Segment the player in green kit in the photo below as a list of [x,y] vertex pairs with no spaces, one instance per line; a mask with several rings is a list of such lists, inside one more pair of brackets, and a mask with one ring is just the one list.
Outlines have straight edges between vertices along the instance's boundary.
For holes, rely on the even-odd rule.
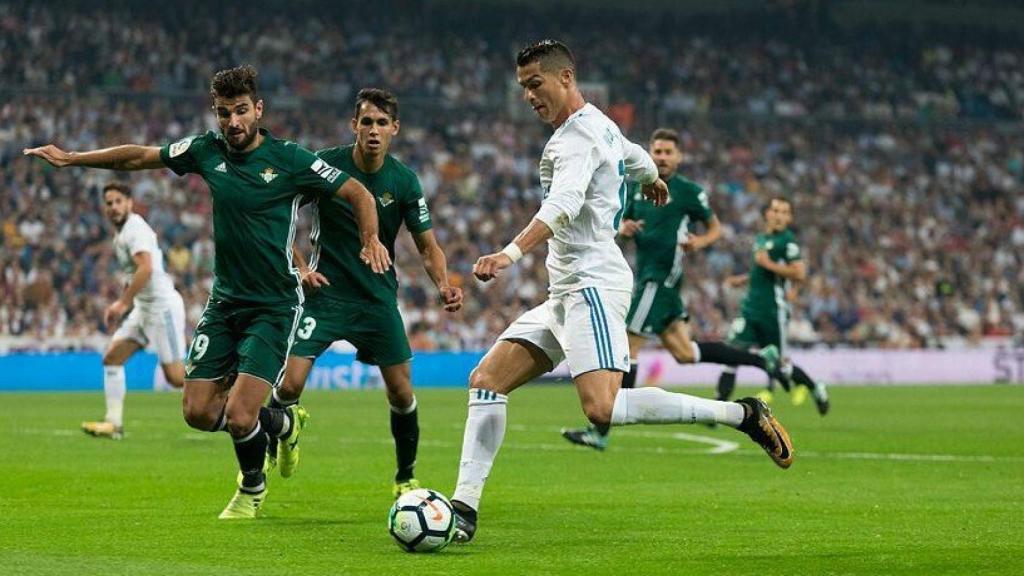
[[352,204],[362,240],[359,256],[375,273],[383,274],[391,264],[387,249],[379,242],[374,199],[363,185],[309,151],[259,128],[264,106],[256,91],[256,71],[251,65],[219,71],[211,81],[211,96],[220,131],[188,137],[163,147],[127,145],[87,152],[65,152],[52,145],[25,151],[58,166],[81,166],[116,170],[171,169],[177,174],[196,173],[206,181],[212,197],[215,253],[214,285],[187,356],[183,403],[184,418],[191,427],[212,432],[227,430],[233,439],[241,476],[236,493],[219,517],[223,519],[255,518],[266,494],[265,460],[268,435],[284,440],[283,447],[300,434],[307,415],[295,407],[286,410],[261,407],[269,389],[279,385],[302,310],[303,292],[291,250],[299,204],[304,199],[339,197]]
[[[684,278],[684,261],[686,253],[694,253],[712,244],[720,237],[721,226],[710,206],[707,193],[697,184],[686,179],[676,172],[682,159],[678,133],[671,129],[659,128],[651,135],[649,151],[658,168],[659,176],[669,186],[670,200],[667,206],[659,207],[644,198],[637,187],[631,188],[619,230],[619,235],[635,240],[637,252],[634,291],[626,322],[630,353],[630,372],[623,377],[622,388],[635,387],[638,368],[637,356],[646,339],[656,335],[676,361],[682,364],[698,362],[755,366],[779,378],[779,350],[770,346],[755,354],[715,341],[693,342],[690,336],[688,324],[689,316],[681,295]],[[569,442],[602,450],[607,446],[608,436],[600,434],[592,425],[584,428],[563,429],[562,434]],[[706,232],[700,236],[689,233],[698,221],[706,226]]]
[[[803,282],[806,277],[806,268],[796,236],[789,227],[793,217],[792,204],[787,198],[776,197],[771,199],[763,210],[765,230],[756,236],[754,245],[751,272],[746,275],[730,276],[725,282],[732,287],[747,285],[748,291],[741,305],[741,316],[734,321],[730,329],[729,342],[742,347],[777,347],[784,356],[789,310],[786,293],[789,282]],[[811,392],[820,415],[826,415],[830,406],[825,385],[810,378],[805,371],[787,360],[784,370],[790,372],[793,383]],[[735,387],[736,366],[730,366],[723,371],[718,384],[718,400],[727,400]],[[762,400],[770,401],[770,397],[762,392]]]
[[[358,263],[360,241],[351,205],[339,199],[321,198],[315,206],[311,237],[313,252],[304,275],[306,286],[315,289],[308,300],[287,365],[285,384],[274,391],[269,405],[275,408],[296,405],[314,361],[336,341],[345,340],[356,346],[358,361],[379,366],[386,388],[397,461],[394,496],[419,486],[414,474],[419,432],[416,400],[412,390],[410,362],[412,355],[397,302],[397,277],[393,269],[383,275],[371,273]],[[395,241],[403,225],[412,235],[426,271],[436,287],[440,304],[450,313],[462,308],[462,291],[448,283],[446,259],[433,234],[429,210],[416,174],[388,152],[391,140],[399,131],[398,101],[391,93],[378,89],[362,89],[358,94],[351,126],[356,144],[317,151],[319,157],[363,183],[375,198],[381,239],[393,259]],[[279,463],[282,476],[290,476],[295,468],[283,460]]]

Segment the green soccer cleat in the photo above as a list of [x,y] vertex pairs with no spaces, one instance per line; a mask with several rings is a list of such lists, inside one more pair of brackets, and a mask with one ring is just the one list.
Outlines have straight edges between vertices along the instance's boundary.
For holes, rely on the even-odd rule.
[[293,405],[285,409],[289,412],[292,427],[289,436],[285,439],[280,439],[278,445],[277,462],[280,474],[284,479],[293,475],[298,464],[300,455],[298,443],[299,437],[308,420],[309,416],[305,408],[299,405]]
[[226,507],[220,514],[218,518],[227,520],[232,519],[253,519],[257,517],[260,508],[265,498],[267,491],[265,487],[263,490],[257,493],[249,493],[238,489],[233,497]]
[[565,439],[574,444],[589,447],[599,451],[605,450],[608,444],[608,436],[600,434],[592,424],[587,427],[578,429],[562,429],[561,434]]
[[810,391],[806,386],[798,385],[792,390],[791,397],[791,402],[793,406],[800,406],[804,404],[810,395]]
[[407,492],[418,489],[422,487],[419,481],[415,478],[411,478],[401,482],[396,482],[393,488],[393,495],[396,499]]

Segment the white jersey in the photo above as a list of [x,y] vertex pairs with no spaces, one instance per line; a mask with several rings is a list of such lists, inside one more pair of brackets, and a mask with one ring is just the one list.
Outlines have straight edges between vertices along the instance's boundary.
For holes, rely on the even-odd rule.
[[647,183],[657,179],[657,168],[647,151],[624,137],[616,124],[595,106],[587,104],[557,128],[545,146],[540,163],[540,176],[545,198],[536,218],[548,224],[556,233],[548,242],[549,253],[546,261],[550,296],[557,296],[591,287],[615,291],[632,292],[632,271],[615,240],[625,200],[625,177]]
[[131,212],[121,228],[115,235],[113,240],[116,258],[122,271],[129,275],[134,275],[137,267],[132,256],[140,252],[149,252],[152,264],[152,273],[150,279],[136,295],[134,299],[134,307],[149,310],[166,305],[179,297],[174,288],[172,278],[164,271],[163,256],[154,231],[140,215]]

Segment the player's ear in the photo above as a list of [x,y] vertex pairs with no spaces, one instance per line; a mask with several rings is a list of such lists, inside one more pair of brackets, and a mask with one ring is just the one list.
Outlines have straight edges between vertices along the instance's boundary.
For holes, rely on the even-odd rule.
[[394,129],[392,135],[396,135],[399,133],[400,127],[400,123],[396,118],[393,122]]
[[575,79],[575,75],[574,71],[570,68],[563,68],[559,74],[560,81],[562,82],[563,86],[567,87],[571,86]]
[[255,102],[254,107],[255,114],[257,120],[261,119],[263,111],[264,104],[262,99],[260,99]]
[[357,118],[353,117],[350,121],[350,127],[353,134],[356,134],[358,130],[357,128],[358,126]]

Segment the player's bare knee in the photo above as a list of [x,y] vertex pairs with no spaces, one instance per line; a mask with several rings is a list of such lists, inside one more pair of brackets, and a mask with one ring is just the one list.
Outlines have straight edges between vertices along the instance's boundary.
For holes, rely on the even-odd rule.
[[226,414],[227,419],[226,423],[226,427],[230,435],[237,438],[245,435],[251,432],[255,426],[258,420],[258,411],[255,413],[249,413],[239,410],[231,410],[230,407]]
[[279,399],[286,402],[297,400],[301,394],[304,387],[304,381],[300,381],[294,378],[286,377],[279,387],[276,390],[276,394]]
[[103,366],[123,366],[125,363],[125,359],[121,358],[119,354],[116,354],[113,349],[108,349],[104,354],[102,358],[102,362]]
[[414,395],[411,386],[405,387],[387,388],[386,392],[389,405],[401,409],[408,408],[412,404]]
[[470,388],[474,388],[483,389],[496,392],[503,393],[500,387],[500,382],[492,370],[482,366],[477,366],[471,373],[469,378]]
[[190,401],[186,395],[183,400],[182,411],[185,422],[192,428],[200,430],[210,430],[215,424],[219,414],[212,414],[210,410],[206,407]]
[[693,351],[688,347],[678,350],[672,350],[671,353],[674,359],[677,363],[684,364],[694,363],[694,358]]

